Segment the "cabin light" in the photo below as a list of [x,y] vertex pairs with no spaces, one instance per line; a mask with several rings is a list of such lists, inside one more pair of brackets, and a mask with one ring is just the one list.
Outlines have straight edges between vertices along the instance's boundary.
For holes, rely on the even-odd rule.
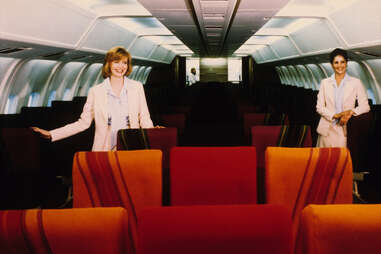
[[244,44],[233,53],[235,54],[250,54],[267,46],[268,45],[250,45]]
[[221,37],[221,34],[219,33],[207,33],[206,35],[209,37]]
[[207,21],[208,20],[223,21],[224,19],[224,17],[216,16],[204,16],[203,19]]
[[202,58],[201,61],[202,64],[205,65],[226,65],[227,63],[227,59],[225,58]]
[[271,44],[285,37],[283,36],[265,35],[253,35],[244,43],[247,44]]
[[152,36],[148,35],[143,37],[157,44],[166,44],[171,45],[169,44],[176,45],[176,44],[179,45],[179,44],[183,45],[183,44],[177,37],[173,35],[174,36],[159,36],[161,35],[156,36],[150,35]]
[[109,20],[121,26],[127,30],[131,31],[139,35],[159,34],[162,35],[173,35],[170,31],[155,18],[148,17],[146,18],[112,18]]

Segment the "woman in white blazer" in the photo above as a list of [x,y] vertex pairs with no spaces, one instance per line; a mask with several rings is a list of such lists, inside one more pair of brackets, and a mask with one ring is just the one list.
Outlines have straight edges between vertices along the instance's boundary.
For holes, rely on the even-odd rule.
[[94,118],[95,121],[95,136],[92,151],[106,151],[115,149],[117,130],[125,128],[152,128],[153,124],[149,112],[147,105],[143,87],[141,83],[127,78],[132,71],[131,56],[125,48],[121,47],[113,47],[107,52],[102,70],[102,74],[105,79],[102,83],[90,88],[87,99],[80,117],[76,122],[64,126],[50,131],[44,130],[37,127],[31,127],[34,131],[38,132],[45,138],[51,139],[52,142],[74,135],[90,127]]
[[[368,98],[364,87],[359,79],[349,76],[346,72],[348,59],[347,52],[342,49],[336,49],[330,53],[330,60],[334,73],[331,77],[322,80],[317,99],[317,111],[321,116],[317,129],[318,136],[317,147],[347,147],[346,129],[346,125],[349,119],[354,115],[356,116],[368,112],[370,109],[368,102]],[[356,99],[358,104],[356,107]]]

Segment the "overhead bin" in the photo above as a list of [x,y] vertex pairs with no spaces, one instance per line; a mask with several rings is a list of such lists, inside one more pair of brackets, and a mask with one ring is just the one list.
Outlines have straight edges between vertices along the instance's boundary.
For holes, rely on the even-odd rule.
[[[175,54],[170,54],[171,50],[167,48],[160,48],[156,43],[141,37],[134,31],[130,30],[128,26],[122,26],[127,18],[118,18],[118,14],[107,9],[100,9],[90,10],[69,1],[47,0],[37,0],[33,1],[15,0],[6,3],[6,8],[2,8],[1,13],[0,32],[0,51],[10,52],[9,57],[45,57],[49,59],[59,59],[64,61],[75,60],[84,60],[92,62],[99,62],[103,60],[96,55],[103,56],[111,47],[119,45],[123,46],[130,50],[133,57],[148,62],[154,62],[168,64],[173,60]],[[146,22],[138,18],[135,22]],[[153,59],[149,57],[155,52]]]

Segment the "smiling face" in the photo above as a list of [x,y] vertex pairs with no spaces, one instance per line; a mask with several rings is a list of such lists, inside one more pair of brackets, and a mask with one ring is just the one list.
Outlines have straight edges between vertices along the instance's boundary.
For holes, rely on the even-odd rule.
[[332,67],[335,73],[335,75],[340,75],[338,76],[345,75],[347,67],[347,62],[343,56],[339,55],[338,55],[336,56],[335,56],[331,64],[332,64]]
[[128,64],[127,57],[122,57],[122,58],[118,60],[114,60],[110,62],[110,69],[111,75],[112,77],[121,78],[125,75],[128,67]]

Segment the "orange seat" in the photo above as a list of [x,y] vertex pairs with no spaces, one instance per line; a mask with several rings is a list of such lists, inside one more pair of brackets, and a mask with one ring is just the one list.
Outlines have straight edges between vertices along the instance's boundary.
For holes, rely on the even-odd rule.
[[381,233],[381,205],[360,205],[310,205],[305,208],[301,215],[301,227],[300,225],[302,244],[302,253],[313,254],[356,254],[360,253],[373,254],[380,253],[381,247],[381,243],[380,239]]
[[73,207],[122,207],[126,208],[129,216],[129,224],[132,238],[135,239],[136,235],[137,218],[140,211],[143,207],[152,206],[161,206],[162,202],[162,186],[161,182],[162,176],[162,152],[158,150],[139,150],[135,151],[88,152],[79,152],[75,154],[73,165]]
[[344,148],[296,148],[268,147],[266,151],[265,164],[265,195],[266,203],[271,204],[279,204],[287,206],[292,211],[293,225],[293,237],[297,238],[300,214],[303,208],[309,204],[344,204],[352,203],[352,169],[351,158],[348,149]]
[[169,157],[171,148],[177,146],[178,140],[178,135],[177,128],[156,128],[144,129],[122,129],[118,131],[117,136],[117,150],[129,150],[152,149],[157,149],[161,150],[163,154],[162,159],[162,163],[163,167],[162,170],[163,204],[168,205],[169,201]]
[[258,202],[263,204],[264,194],[264,179],[265,157],[265,152],[266,148],[270,146],[287,147],[311,147],[312,143],[310,127],[306,125],[260,125],[256,126],[251,126],[251,145],[256,147],[257,155],[257,171],[258,193]]
[[12,210],[0,211],[0,253],[3,254],[48,254],[46,253],[57,254],[65,253],[78,254],[88,253],[97,254],[122,254],[126,252],[129,244],[126,232],[127,224],[127,214],[124,208],[88,208],[84,209],[41,210]]

